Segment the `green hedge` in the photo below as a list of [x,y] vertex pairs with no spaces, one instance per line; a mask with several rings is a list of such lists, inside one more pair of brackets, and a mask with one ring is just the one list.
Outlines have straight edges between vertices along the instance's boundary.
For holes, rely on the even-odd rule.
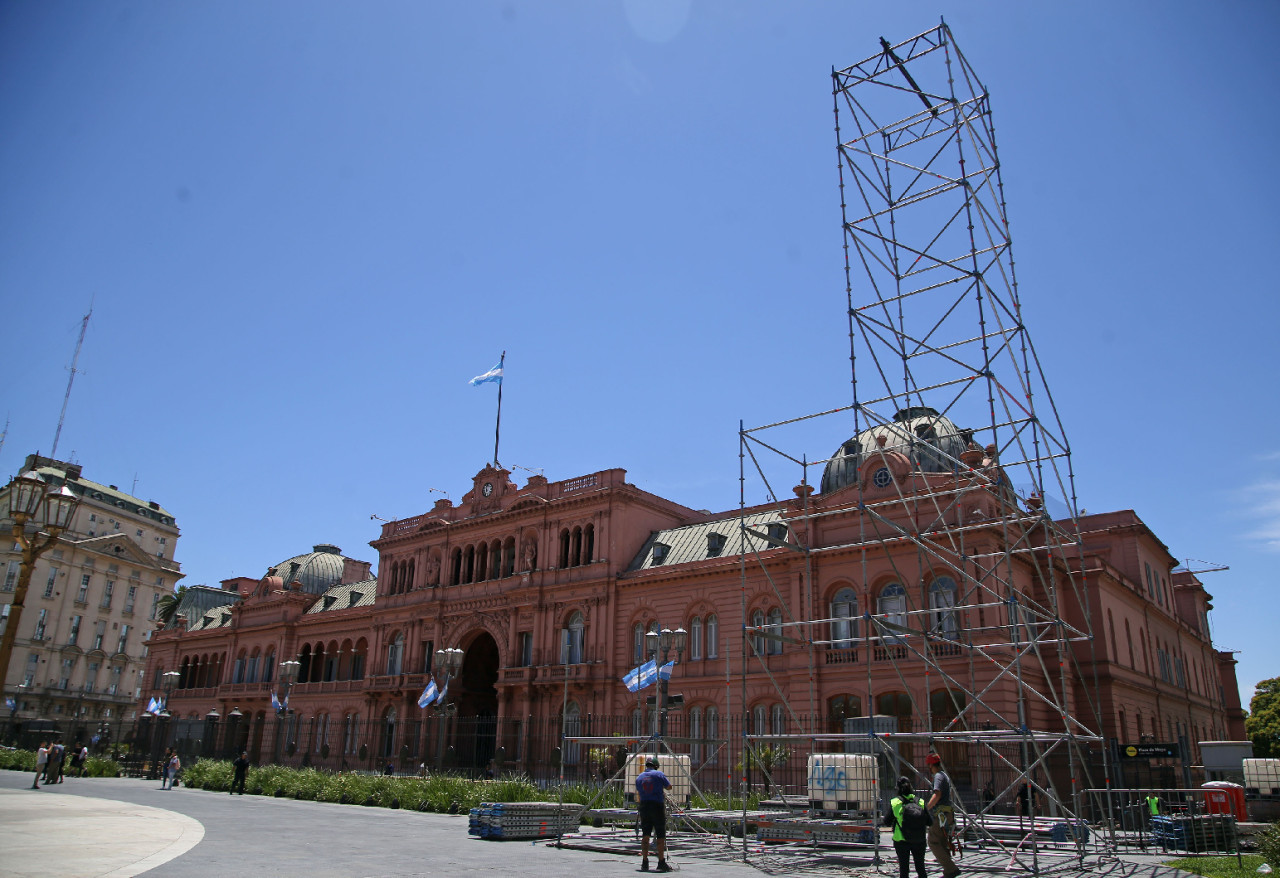
[[[478,781],[450,775],[437,775],[426,778],[396,777],[357,773],[334,773],[312,768],[298,769],[270,765],[250,768],[246,780],[246,793],[336,803],[444,813],[464,813],[484,801],[535,801],[559,796],[559,792],[540,789],[523,775],[509,774],[493,781]],[[232,762],[219,760],[201,760],[183,771],[182,779],[187,786],[214,791],[229,791],[234,773]],[[590,803],[598,790],[586,784],[566,785],[563,795],[566,802]],[[616,806],[622,803],[621,790],[612,789],[601,802],[602,806]]]
[[35,751],[12,749],[0,749],[0,769],[35,772],[36,756]]
[[[27,750],[0,749],[0,769],[34,772],[36,763],[36,752]],[[120,765],[111,759],[90,756],[86,763],[85,772],[88,777],[119,777],[122,773]],[[71,771],[69,760],[64,767],[64,772],[69,775]]]

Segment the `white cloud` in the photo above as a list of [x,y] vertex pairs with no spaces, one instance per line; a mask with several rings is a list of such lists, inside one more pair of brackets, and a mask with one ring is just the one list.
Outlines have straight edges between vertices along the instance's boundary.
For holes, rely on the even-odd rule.
[[1245,499],[1246,511],[1255,522],[1255,526],[1245,533],[1245,538],[1259,542],[1266,548],[1273,551],[1280,551],[1280,479],[1266,478],[1244,488],[1242,492]]

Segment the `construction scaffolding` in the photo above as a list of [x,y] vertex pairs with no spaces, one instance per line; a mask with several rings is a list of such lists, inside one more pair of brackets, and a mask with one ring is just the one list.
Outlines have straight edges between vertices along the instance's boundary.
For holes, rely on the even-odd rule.
[[[1108,799],[1085,792],[1109,787],[1092,659],[1091,611],[1082,576],[1070,448],[1022,316],[989,96],[945,23],[855,63],[832,73],[844,247],[852,399],[847,405],[740,431],[743,711],[749,711],[747,677],[770,679],[787,713],[786,722],[758,721],[744,735],[743,749],[769,758],[763,748],[874,754],[890,767],[878,781],[882,786],[897,774],[928,777],[923,758],[931,752],[984,791],[958,804],[962,834],[1033,873],[1078,864],[1090,852],[1088,823],[1105,820]],[[784,646],[808,653],[808,693],[776,677],[767,658]],[[782,502],[785,533],[750,530],[746,512],[761,489]],[[850,695],[839,712],[818,699],[834,680]],[[811,459],[809,449],[834,437],[850,436],[829,458]],[[782,607],[779,615],[763,617],[761,595]],[[766,550],[747,551],[747,534],[769,544]],[[1015,803],[1019,814],[997,816],[998,803]]]

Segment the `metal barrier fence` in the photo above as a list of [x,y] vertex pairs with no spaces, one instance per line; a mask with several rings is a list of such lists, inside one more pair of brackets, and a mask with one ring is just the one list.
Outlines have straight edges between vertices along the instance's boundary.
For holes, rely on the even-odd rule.
[[[619,748],[635,747],[653,728],[635,716],[553,716],[509,718],[451,716],[423,711],[421,717],[389,720],[263,712],[205,718],[176,716],[62,726],[57,732],[65,743],[86,743],[93,752],[115,756],[130,774],[150,774],[167,748],[175,748],[185,764],[204,758],[233,758],[245,749],[253,763],[404,774],[443,770],[478,777],[518,770],[537,781],[595,782],[612,775],[620,763]],[[779,727],[762,727],[759,715],[709,716],[670,713],[665,744],[673,751],[690,755],[694,784],[702,791],[739,794],[743,788],[763,796],[808,796],[808,755],[817,752],[877,752],[881,762],[881,784],[888,789],[900,774],[912,777],[922,789],[929,784],[922,763],[930,742],[919,739],[872,740],[869,736],[813,743],[803,739],[748,748],[743,734],[773,734]],[[936,742],[965,811],[993,814],[1016,814],[1025,785],[1022,748],[1017,739],[994,743]],[[1030,772],[1032,804],[1038,814],[1057,814],[1055,801],[1093,822],[1109,817],[1100,798],[1076,797],[1076,791],[1103,786],[1102,752],[1089,752],[1086,765],[1068,758],[1064,749],[1043,760]],[[843,722],[825,717],[810,727],[808,717],[799,717],[798,725],[825,733],[843,731]],[[564,740],[565,733],[572,737],[619,738],[617,746],[589,746]],[[33,747],[40,741],[15,741]]]

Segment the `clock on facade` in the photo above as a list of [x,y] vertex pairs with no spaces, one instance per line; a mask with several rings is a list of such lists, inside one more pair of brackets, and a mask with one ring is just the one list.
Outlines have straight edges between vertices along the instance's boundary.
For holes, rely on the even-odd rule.
[[493,493],[494,487],[491,482],[485,482],[482,487],[482,492],[483,496],[488,497]]

